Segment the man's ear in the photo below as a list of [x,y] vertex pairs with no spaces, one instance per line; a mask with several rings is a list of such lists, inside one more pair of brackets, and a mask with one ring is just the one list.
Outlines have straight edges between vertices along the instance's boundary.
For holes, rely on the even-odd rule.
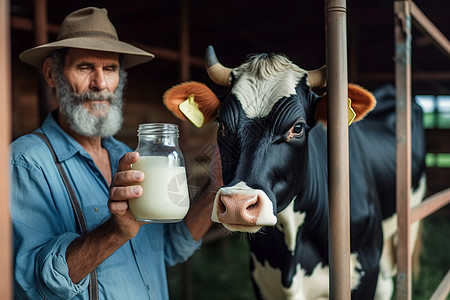
[[[351,101],[351,107],[355,113],[355,117],[352,123],[362,120],[376,105],[376,100],[372,93],[360,86],[353,84],[348,84],[348,96]],[[325,125],[327,124],[327,96],[325,93],[318,101],[315,112],[315,117],[316,121],[321,122]]]
[[48,58],[46,58],[43,64],[43,74],[44,78],[49,86],[53,88],[54,87],[56,86],[56,82],[54,78],[53,70],[52,65],[52,60],[49,56]]
[[[188,113],[193,107],[195,111],[190,113],[196,114],[199,110],[203,115],[205,123],[211,122],[216,118],[220,105],[220,101],[214,93],[204,83],[189,81],[191,82],[185,82],[174,86],[166,91],[163,96],[163,102],[168,109],[177,117],[182,120],[189,120],[197,125],[193,120]],[[188,106],[187,110],[182,108],[180,109],[186,101],[192,101]]]

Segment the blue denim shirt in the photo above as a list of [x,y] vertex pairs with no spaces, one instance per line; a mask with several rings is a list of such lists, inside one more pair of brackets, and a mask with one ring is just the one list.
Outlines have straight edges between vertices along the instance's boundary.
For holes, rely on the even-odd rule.
[[[67,191],[61,179],[48,147],[40,138],[32,133],[16,139],[10,146],[10,165],[11,193],[10,206],[13,228],[14,264],[14,287],[15,299],[88,299],[89,275],[77,284],[73,283],[69,277],[65,254],[67,247],[79,234]],[[97,268],[99,293],[99,299],[168,299],[168,293],[165,266],[184,261],[200,246],[200,242],[195,242],[183,221],[175,224],[147,224],[141,227],[137,235],[116,251]],[[79,199],[90,231],[111,217],[107,205],[109,188],[106,181],[88,153],[71,137],[60,128],[51,113],[38,131],[44,132],[49,139],[59,160],[65,169]],[[102,138],[102,145],[108,151],[113,175],[116,171],[119,159],[127,152],[132,151],[129,147],[113,138]]]

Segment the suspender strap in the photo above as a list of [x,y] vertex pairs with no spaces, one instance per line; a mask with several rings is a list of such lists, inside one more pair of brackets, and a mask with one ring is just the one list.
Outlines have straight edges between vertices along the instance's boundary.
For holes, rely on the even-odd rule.
[[[46,143],[52,154],[54,160],[68,193],[72,206],[77,224],[80,230],[81,235],[85,235],[88,231],[87,226],[81,206],[79,201],[71,184],[66,173],[57,158],[53,148],[46,135],[39,132],[33,133],[38,136]],[[94,300],[98,300],[98,296],[97,273],[95,268],[90,274],[89,293],[89,299]]]

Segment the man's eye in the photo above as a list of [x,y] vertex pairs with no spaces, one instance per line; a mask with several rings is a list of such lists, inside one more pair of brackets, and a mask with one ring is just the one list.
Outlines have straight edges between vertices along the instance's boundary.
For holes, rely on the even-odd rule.
[[107,67],[106,66],[105,71],[111,72],[115,72],[119,69],[115,66],[109,66],[111,67]]

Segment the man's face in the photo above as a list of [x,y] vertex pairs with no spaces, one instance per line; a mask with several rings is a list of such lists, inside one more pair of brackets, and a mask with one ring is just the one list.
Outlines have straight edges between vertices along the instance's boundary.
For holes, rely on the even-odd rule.
[[60,105],[60,112],[73,131],[85,136],[110,136],[115,134],[120,128],[123,120],[122,115],[122,109],[123,103],[122,96],[122,92],[126,79],[126,73],[120,70],[119,63],[119,55],[114,53],[77,49],[70,49],[67,54],[64,61],[64,65],[61,71],[57,70],[56,79],[56,89],[58,101]]
[[[119,55],[115,53],[78,49],[70,49],[65,59],[63,74],[72,88],[73,92],[80,94],[89,91],[94,91],[99,92],[106,91],[113,93],[117,88],[119,81]],[[105,116],[108,112],[110,103],[106,100],[90,99],[87,101],[83,102],[83,106],[96,116],[99,117]]]

